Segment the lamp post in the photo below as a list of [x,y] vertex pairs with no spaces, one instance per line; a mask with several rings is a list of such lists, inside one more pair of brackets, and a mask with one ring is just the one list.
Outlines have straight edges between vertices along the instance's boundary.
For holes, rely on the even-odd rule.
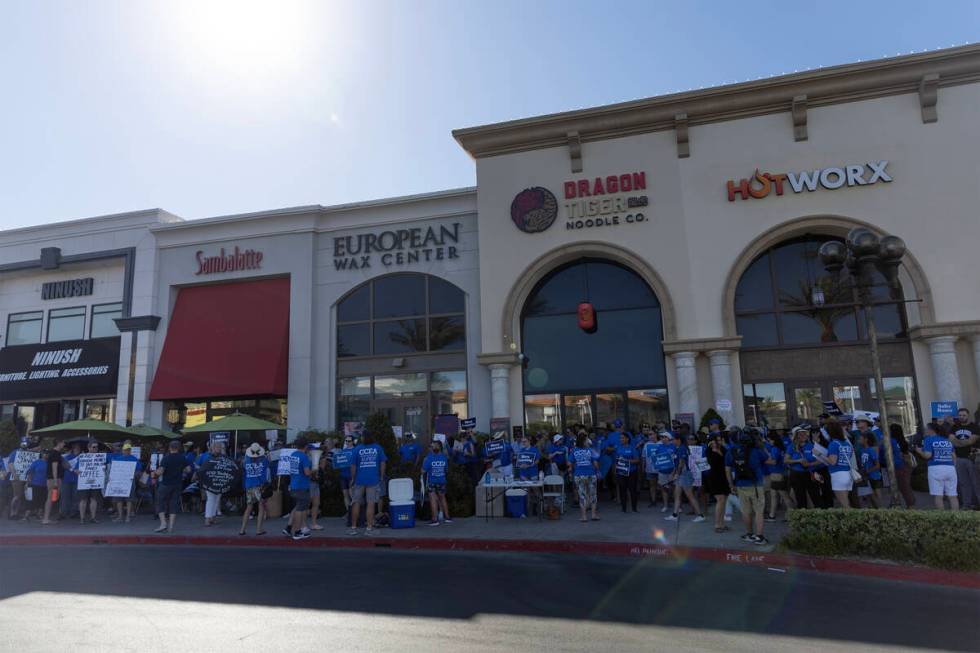
[[880,237],[866,228],[855,228],[848,233],[845,242],[827,241],[819,248],[819,256],[827,271],[834,275],[846,268],[864,309],[877,394],[882,435],[893,504],[897,501],[897,485],[894,455],[888,426],[886,401],[879,354],[877,333],[873,313],[873,303],[872,288],[874,284],[873,271],[878,270],[886,279],[892,298],[896,297],[899,286],[898,279],[898,269],[906,250],[905,242],[900,238],[892,235]]

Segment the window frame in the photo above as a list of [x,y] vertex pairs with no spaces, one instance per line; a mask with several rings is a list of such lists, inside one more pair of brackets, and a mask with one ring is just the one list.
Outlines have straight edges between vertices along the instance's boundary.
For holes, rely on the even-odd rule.
[[[44,329],[45,343],[54,342],[66,342],[74,340],[84,340],[86,336],[86,328],[88,320],[88,306],[83,305],[79,306],[72,306],[47,309],[47,320]],[[82,317],[82,325],[80,337],[76,338],[62,339],[52,341],[50,335],[51,325],[54,320],[66,317],[78,317]],[[58,311],[70,311],[72,310],[81,310],[80,314],[65,315],[55,318],[52,314]]]
[[[45,315],[45,311],[43,309],[35,311],[24,311],[17,313],[8,313],[6,330],[4,336],[5,339],[4,346],[13,346],[22,345],[41,344],[44,342],[45,330],[44,325]],[[40,325],[37,342],[19,342],[12,345],[9,341],[10,327],[11,323],[33,322],[40,321]],[[15,317],[38,314],[38,318],[15,320]]]
[[119,317],[122,317],[123,306],[123,302],[106,302],[108,303],[94,304],[91,307],[89,321],[87,330],[89,339],[97,338],[112,337],[119,335],[118,328],[116,334],[104,336],[93,336],[93,329],[95,321],[95,316],[113,312],[116,311],[107,311],[97,312],[97,309],[109,306],[118,306]]

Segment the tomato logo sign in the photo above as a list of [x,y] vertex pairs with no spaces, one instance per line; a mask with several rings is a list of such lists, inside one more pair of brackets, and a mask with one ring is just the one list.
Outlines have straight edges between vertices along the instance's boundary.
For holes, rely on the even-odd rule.
[[557,217],[558,209],[557,201],[553,193],[544,187],[531,187],[520,192],[513,200],[511,206],[511,218],[518,229],[527,233],[535,233],[544,231],[551,226]]

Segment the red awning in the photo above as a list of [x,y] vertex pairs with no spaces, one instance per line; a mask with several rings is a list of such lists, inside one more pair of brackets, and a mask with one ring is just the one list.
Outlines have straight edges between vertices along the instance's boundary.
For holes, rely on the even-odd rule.
[[213,398],[262,395],[287,396],[288,366],[289,278],[278,278],[181,288],[174,307],[159,365],[150,392],[150,400]]

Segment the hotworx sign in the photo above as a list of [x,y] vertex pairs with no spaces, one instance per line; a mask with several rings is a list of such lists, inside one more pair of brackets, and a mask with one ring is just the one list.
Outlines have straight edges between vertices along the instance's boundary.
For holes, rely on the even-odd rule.
[[526,233],[537,233],[548,229],[556,220],[560,213],[564,214],[566,230],[579,230],[646,222],[645,211],[650,202],[646,193],[647,183],[645,172],[631,172],[616,175],[568,180],[562,184],[563,203],[559,201],[550,189],[539,186],[527,188],[516,195],[511,204],[510,217],[517,228]]
[[814,192],[821,189],[832,190],[844,187],[865,186],[891,182],[892,178],[886,170],[889,161],[871,161],[866,164],[849,164],[806,171],[782,173],[762,172],[757,168],[752,176],[738,181],[730,180],[726,182],[727,198],[729,202],[734,202],[737,196],[744,200],[765,198],[773,194],[781,196],[787,191],[796,194],[807,192]]

